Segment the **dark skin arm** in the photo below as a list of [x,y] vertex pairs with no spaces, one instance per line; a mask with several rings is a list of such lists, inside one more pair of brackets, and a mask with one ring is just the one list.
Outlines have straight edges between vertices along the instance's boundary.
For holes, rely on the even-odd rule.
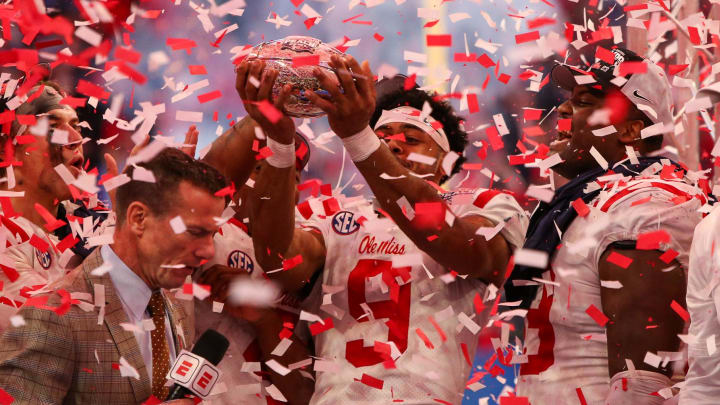
[[[198,280],[199,283],[211,286],[211,296],[207,299],[225,303],[223,311],[226,315],[245,320],[253,326],[261,352],[262,360],[266,362],[273,359],[285,367],[309,358],[311,353],[307,343],[294,334],[289,339],[293,342],[282,356],[275,356],[271,354],[281,341],[280,334],[284,328],[283,321],[278,309],[243,306],[236,306],[227,301],[228,291],[231,282],[235,279],[249,276],[227,266],[215,265],[203,273]],[[272,382],[283,394],[291,405],[308,404],[314,390],[314,381],[300,374],[300,369],[296,369],[283,376],[266,367]],[[305,368],[312,374],[312,370]]]
[[[610,247],[603,254],[599,263],[600,280],[618,280],[622,285],[622,289],[601,288],[602,312],[611,319],[607,325],[607,337],[609,368],[609,376],[628,369],[625,359],[631,359],[636,369],[662,373],[669,377],[673,374],[671,367],[657,369],[643,362],[646,354],[649,351],[655,354],[659,351],[677,352],[681,344],[678,335],[683,332],[684,320],[670,307],[673,299],[685,309],[686,282],[683,269],[676,260],[667,265],[659,259],[663,252],[652,250],[633,250]],[[626,270],[605,260],[613,251],[633,259],[631,264]],[[662,272],[669,267],[674,268],[670,271]]]
[[[255,182],[250,220],[253,225],[252,235],[256,258],[262,268],[268,271],[282,268],[283,260],[301,256],[303,262],[286,271],[272,272],[267,275],[281,284],[284,290],[292,293],[301,289],[307,283],[314,273],[324,267],[325,247],[321,235],[295,228],[295,206],[296,174],[294,167],[280,168],[274,167],[264,162]],[[266,135],[277,142],[284,144],[294,143],[295,126],[291,118],[282,113],[282,105],[290,90],[288,85],[281,93],[273,105],[282,114],[276,122],[269,121],[257,106],[262,101],[271,102],[271,90],[277,75],[277,71],[266,69],[263,61],[244,61],[239,66],[236,87],[250,116],[260,125]],[[247,79],[251,77],[260,78],[260,86],[256,87]]]
[[[407,218],[396,201],[404,196],[413,207],[418,203],[439,203],[448,208],[435,189],[423,179],[413,176],[409,170],[401,164],[386,145],[382,145],[365,160],[355,163],[382,207],[405,234],[422,250],[439,263],[461,274],[467,274],[498,286],[504,281],[504,271],[512,252],[503,236],[497,235],[488,241],[474,232],[480,227],[495,227],[488,219],[476,215],[455,219],[451,227],[442,218],[435,227],[420,226]],[[372,73],[366,61],[361,67],[350,55],[343,57],[334,57],[330,64],[335,70],[344,90],[342,93],[326,73],[319,70],[315,72],[323,88],[332,95],[332,102],[311,93],[308,97],[328,114],[328,120],[333,131],[341,138],[350,137],[367,128],[375,106],[376,93]],[[384,179],[380,176],[384,173],[392,177],[405,176],[399,179]],[[438,236],[432,241],[428,241],[428,236]]]
[[202,160],[215,168],[223,174],[228,180],[233,182],[237,188],[245,184],[253,169],[256,163],[255,156],[256,152],[252,151],[252,146],[255,139],[255,122],[249,117],[245,117],[212,143],[211,148]]

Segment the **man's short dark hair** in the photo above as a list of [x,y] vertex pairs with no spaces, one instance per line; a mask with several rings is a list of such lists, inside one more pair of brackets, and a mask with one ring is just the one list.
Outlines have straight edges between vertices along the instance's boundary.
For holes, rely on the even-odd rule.
[[416,84],[411,90],[405,90],[404,85],[407,78],[402,75],[397,75],[393,78],[381,80],[377,85],[377,94],[376,107],[370,121],[370,126],[374,127],[382,114],[383,110],[390,110],[402,106],[410,106],[421,111],[426,101],[432,109],[430,116],[441,123],[444,131],[448,138],[450,149],[462,156],[456,161],[451,174],[442,178],[440,183],[444,182],[451,176],[459,172],[463,163],[465,162],[464,151],[468,143],[468,136],[462,126],[463,119],[456,115],[450,103],[440,99],[437,94],[431,94],[419,89]]
[[[179,184],[185,181],[214,195],[218,191],[226,186],[225,178],[216,169],[205,163],[194,159],[176,148],[166,148],[150,160],[136,165],[152,172],[155,178],[154,183],[133,180],[118,187],[116,197],[117,207],[114,207],[117,217],[118,225],[124,222],[127,209],[130,204],[135,201],[141,202],[149,207],[153,214],[160,215],[169,211],[168,207],[172,206],[177,201]],[[128,166],[124,171],[131,179],[135,168],[135,166]]]

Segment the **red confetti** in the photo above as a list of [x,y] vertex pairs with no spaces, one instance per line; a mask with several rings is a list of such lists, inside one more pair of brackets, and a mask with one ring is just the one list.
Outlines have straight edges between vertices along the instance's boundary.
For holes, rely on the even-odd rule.
[[628,61],[622,62],[619,66],[619,72],[620,76],[625,76],[631,74],[643,74],[647,72],[647,65],[643,62],[635,62]]
[[602,47],[598,46],[596,49],[595,57],[609,64],[614,64],[615,58],[614,53]]
[[444,47],[448,47],[452,46],[452,36],[449,34],[441,34],[437,35],[427,34],[426,37],[426,45],[429,47],[433,46]]
[[672,65],[668,66],[668,74],[673,75],[674,75],[683,71],[690,65],[686,64],[683,64],[685,65]]
[[76,88],[78,93],[85,95],[89,97],[94,97],[100,99],[107,99],[110,95],[110,93],[106,91],[101,87],[93,83],[80,79],[77,84]]
[[528,398],[526,397],[509,396],[499,397],[499,404],[502,405],[531,405]]
[[410,90],[416,86],[416,80],[417,76],[414,72],[413,74],[406,78],[404,84],[404,90],[406,91]]
[[558,22],[554,19],[545,17],[540,17],[530,20],[527,21],[528,29],[533,29],[548,25],[552,25]]
[[191,75],[201,75],[208,74],[204,65],[189,65],[188,67]]
[[384,381],[380,379],[378,379],[367,374],[363,374],[360,381],[364,384],[377,389],[382,390],[384,385]]
[[140,60],[142,55],[141,53],[130,48],[120,47],[115,47],[115,56],[117,59],[121,59],[128,62],[133,64],[137,64]]
[[540,119],[544,110],[540,109],[524,109],[523,112],[523,117],[525,121],[536,120]]
[[290,270],[303,262],[303,258],[302,255],[298,255],[294,257],[289,259],[283,260],[282,264],[284,272],[285,271]]
[[658,230],[639,234],[636,245],[636,249],[641,250],[659,250],[661,242],[666,244],[670,242],[670,236],[668,232],[664,230]]
[[220,98],[222,94],[220,90],[215,90],[210,92],[202,94],[197,96],[198,100],[201,104],[204,103]]
[[378,42],[382,42],[384,39],[385,38],[381,35],[377,33],[376,32],[373,36]]
[[14,399],[11,395],[1,388],[0,389],[0,405],[9,405],[13,403]]
[[576,387],[576,392],[581,405],[587,405],[587,402],[582,391],[580,387],[578,387],[577,389]]
[[467,96],[467,100],[469,112],[471,114],[479,112],[479,105],[477,97],[478,96],[474,93],[468,93]]
[[292,67],[295,68],[308,65],[311,66],[318,65],[320,62],[320,55],[309,55],[305,56],[298,56],[292,58]]
[[610,253],[607,259],[608,262],[616,265],[626,270],[634,260],[630,258],[614,251]]
[[60,102],[60,104],[64,104],[69,106],[75,109],[82,107],[84,107],[87,101],[87,98],[86,98],[64,97]]
[[340,207],[338,201],[333,197],[325,200],[323,200],[323,206],[326,215],[330,216],[334,214],[340,210]]
[[588,215],[590,211],[590,210],[586,203],[580,198],[579,198],[572,202],[572,205],[575,210],[578,214],[579,216],[584,217]]
[[30,244],[34,247],[42,252],[47,252],[47,251],[49,247],[50,246],[48,242],[38,237],[37,235],[33,234],[29,241]]
[[677,302],[674,300],[672,300],[670,307],[686,322],[690,321],[690,317],[688,311],[684,308]]
[[79,242],[79,239],[75,237],[71,234],[69,234],[59,242],[56,246],[60,252],[64,252],[65,250],[74,246]]
[[503,142],[495,126],[490,126],[486,128],[486,134],[490,143],[490,144],[495,151],[502,149],[504,146]]
[[187,54],[191,54],[191,48],[197,47],[196,42],[192,40],[183,38],[167,38],[166,43],[172,50],[186,50]]
[[531,32],[515,35],[515,39],[517,44],[519,44],[536,40],[540,39],[540,36],[539,31],[531,31]]
[[483,67],[488,68],[494,66],[495,66],[495,62],[493,62],[487,54],[483,53],[477,60]]
[[282,113],[272,104],[266,100],[262,100],[257,103],[258,108],[263,115],[273,124],[278,122],[282,117]]
[[662,261],[667,264],[670,264],[679,254],[678,252],[672,249],[668,249],[667,251],[662,254],[659,258]]
[[569,118],[567,119],[558,119],[557,123],[557,127],[558,131],[570,131],[571,129],[571,124],[572,120]]
[[321,322],[315,322],[309,325],[310,333],[311,331],[312,336],[315,336],[334,327],[333,322],[331,316],[323,320],[324,324]]
[[304,0],[290,0],[292,3],[296,8],[301,4],[302,4]]
[[427,336],[420,328],[416,328],[415,332],[423,341],[425,345],[428,349],[434,349],[434,346]]
[[701,45],[702,43],[697,27],[692,26],[688,26],[688,33],[691,41],[693,45]]
[[584,311],[600,326],[605,326],[609,320],[609,318],[596,307],[592,304]]

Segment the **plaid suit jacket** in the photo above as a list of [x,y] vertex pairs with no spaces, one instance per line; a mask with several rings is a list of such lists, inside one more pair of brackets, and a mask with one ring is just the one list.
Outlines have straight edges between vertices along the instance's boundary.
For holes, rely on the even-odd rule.
[[[96,307],[84,311],[74,300],[69,310],[61,315],[50,309],[24,305],[19,311],[25,322],[22,326],[8,328],[0,339],[0,387],[14,397],[14,405],[31,404],[139,404],[151,395],[151,370],[146,369],[137,341],[132,331],[123,329],[119,324],[129,322],[109,275],[92,275],[91,271],[102,264],[100,249],[96,249],[81,265],[56,284],[55,291],[63,289],[76,298],[93,294],[96,285],[103,285],[105,293],[104,317],[99,321],[102,310]],[[168,293],[164,292],[165,299],[175,340],[176,353],[191,346],[194,339],[192,318],[188,317],[186,310]],[[121,357],[139,373],[139,378],[122,376],[119,365]],[[55,308],[62,304],[61,296],[54,292],[48,294],[47,307]]]

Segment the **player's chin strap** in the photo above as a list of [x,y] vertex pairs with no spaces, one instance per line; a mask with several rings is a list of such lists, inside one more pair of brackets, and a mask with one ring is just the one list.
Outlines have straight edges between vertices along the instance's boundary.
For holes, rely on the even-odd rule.
[[609,392],[605,402],[606,405],[661,405],[665,404],[666,399],[658,393],[662,390],[668,391],[673,384],[667,376],[659,373],[641,370],[635,370],[633,371],[625,371],[615,374],[611,379]]

